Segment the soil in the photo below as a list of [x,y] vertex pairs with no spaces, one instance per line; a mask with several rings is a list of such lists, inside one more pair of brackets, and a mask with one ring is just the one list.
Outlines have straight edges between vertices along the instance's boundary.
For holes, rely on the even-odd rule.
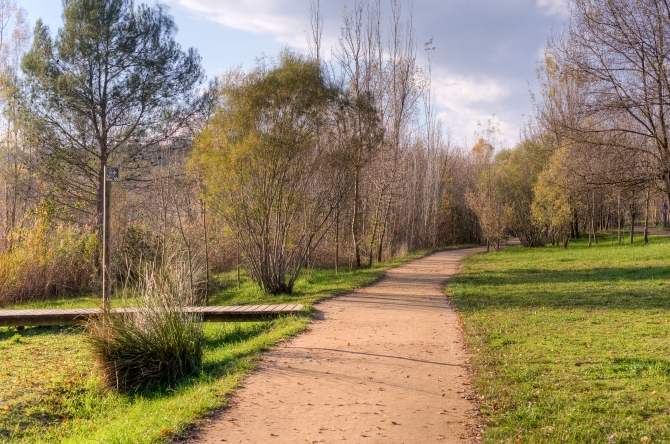
[[477,442],[482,429],[475,400],[467,354],[464,348],[459,316],[451,306],[444,290],[445,282],[458,270],[461,258],[483,248],[439,252],[391,269],[377,284],[316,304],[317,316],[305,332],[264,355],[258,369],[246,378],[244,385],[231,398],[230,406],[202,425],[193,437],[193,442],[216,443],[327,443],[345,441],[359,443],[382,443]]

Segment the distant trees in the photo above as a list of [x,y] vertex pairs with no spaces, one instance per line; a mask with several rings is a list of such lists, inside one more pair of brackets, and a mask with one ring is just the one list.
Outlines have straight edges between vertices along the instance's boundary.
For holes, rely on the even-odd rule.
[[466,191],[466,199],[469,207],[476,215],[483,235],[489,248],[491,245],[498,250],[510,217],[510,209],[502,195],[503,191],[499,185],[497,166],[494,160],[494,146],[481,137],[470,151],[474,162],[474,173],[476,178],[472,189]]
[[19,92],[16,84],[21,58],[29,43],[30,31],[25,19],[25,12],[17,6],[15,0],[0,0],[0,160],[0,253],[6,248],[11,250],[11,238],[10,233],[18,227],[23,216],[29,209],[30,198],[31,177],[23,166],[24,149],[17,119]]
[[651,211],[658,214],[661,194],[666,202],[670,195],[670,147],[667,134],[670,87],[666,71],[669,61],[670,7],[666,2],[655,0],[576,0],[569,5],[571,20],[567,29],[551,39],[540,75],[543,91],[536,102],[537,122],[552,157],[537,185],[533,215],[563,237],[578,235],[580,231],[588,231],[590,240],[597,241],[596,230],[616,228],[619,245],[622,243],[622,228],[627,220],[632,243],[636,219],[644,214],[645,240]]
[[542,246],[546,243],[547,235],[544,225],[535,221],[532,216],[532,206],[538,195],[538,181],[547,164],[550,153],[541,139],[528,138],[524,140],[513,149],[500,152],[496,157],[498,175],[497,179],[501,194],[508,208],[507,225],[511,234],[519,238],[522,245],[528,247]]

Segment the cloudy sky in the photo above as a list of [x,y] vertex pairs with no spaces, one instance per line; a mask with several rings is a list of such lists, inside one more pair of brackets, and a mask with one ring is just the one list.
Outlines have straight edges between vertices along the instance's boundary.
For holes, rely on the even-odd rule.
[[[466,136],[471,139],[478,121],[484,124],[492,114],[496,114],[509,145],[518,139],[519,127],[531,111],[529,89],[534,87],[537,64],[550,34],[563,28],[566,18],[564,0],[413,0],[412,11],[420,62],[427,63],[422,43],[432,38],[436,48],[433,54],[433,83],[442,121],[458,142]],[[196,47],[202,56],[209,79],[234,66],[251,67],[260,54],[273,55],[288,45],[306,49],[306,31],[309,25],[308,0],[164,0],[169,6],[179,28],[177,39],[184,47]],[[31,24],[40,18],[55,31],[61,23],[61,2],[53,0],[17,0],[27,11]],[[324,41],[326,50],[336,44],[341,22],[342,5],[348,0],[322,0],[322,11],[325,20]],[[382,0],[383,7],[388,6],[389,0]]]

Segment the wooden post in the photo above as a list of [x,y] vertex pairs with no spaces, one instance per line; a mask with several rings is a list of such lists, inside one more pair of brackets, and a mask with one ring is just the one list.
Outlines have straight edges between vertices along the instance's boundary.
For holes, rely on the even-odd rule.
[[107,166],[105,166],[105,175],[103,183],[103,247],[102,274],[103,306],[105,310],[110,309],[110,288],[111,282],[109,274],[109,263],[110,223],[110,211],[111,183],[108,179],[107,174]]

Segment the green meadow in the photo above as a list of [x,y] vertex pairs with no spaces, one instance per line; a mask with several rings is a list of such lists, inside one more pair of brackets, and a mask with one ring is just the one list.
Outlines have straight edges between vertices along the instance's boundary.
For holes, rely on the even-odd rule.
[[650,245],[644,245],[639,233],[634,244],[619,246],[608,236],[590,248],[584,238],[571,243],[567,251],[560,247],[528,248],[514,247],[495,253],[473,255],[465,259],[461,273],[451,281],[448,291],[465,322],[466,340],[471,353],[481,411],[487,428],[483,442],[527,443],[656,442],[670,442],[670,237],[650,236]]

